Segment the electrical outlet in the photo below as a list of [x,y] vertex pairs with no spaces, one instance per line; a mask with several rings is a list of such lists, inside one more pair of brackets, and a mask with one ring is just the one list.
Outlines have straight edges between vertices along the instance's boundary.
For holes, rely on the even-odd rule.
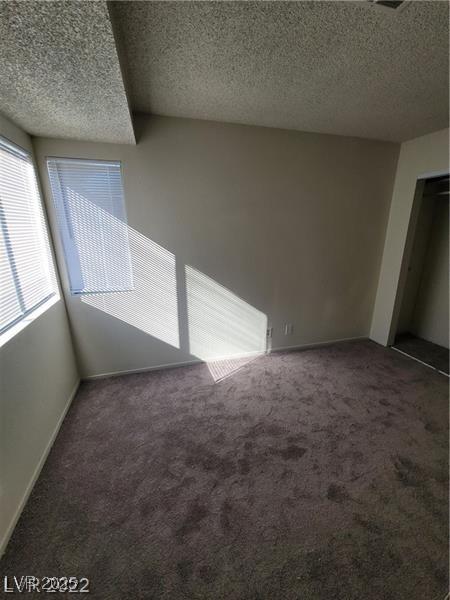
[[274,328],[271,327],[267,328],[266,337],[269,339],[271,339],[273,335],[273,329]]
[[293,325],[292,323],[286,323],[284,327],[284,334],[287,335],[292,335],[294,330]]

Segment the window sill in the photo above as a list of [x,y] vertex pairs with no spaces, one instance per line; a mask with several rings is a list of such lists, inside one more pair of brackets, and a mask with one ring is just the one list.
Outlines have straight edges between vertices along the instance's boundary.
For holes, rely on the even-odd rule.
[[13,326],[0,335],[0,348],[1,348],[14,337],[45,312],[53,305],[60,300],[60,296],[57,291],[55,294],[29,314],[18,322]]

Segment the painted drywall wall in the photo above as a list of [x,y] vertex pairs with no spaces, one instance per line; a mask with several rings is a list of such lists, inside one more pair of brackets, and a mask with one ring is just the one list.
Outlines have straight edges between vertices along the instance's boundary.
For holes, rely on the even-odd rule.
[[417,298],[412,318],[411,332],[422,338],[445,347],[449,348],[449,202],[448,198],[434,198],[431,229],[428,247],[424,262],[424,268],[418,291]]
[[449,130],[445,129],[404,143],[401,146],[397,169],[378,285],[370,333],[370,338],[384,346],[392,343],[397,327],[412,246],[413,236],[408,234],[414,232],[420,205],[420,195],[415,194],[418,178],[446,173],[449,169],[449,147],[448,142]]
[[[261,331],[267,324],[273,327],[272,348],[302,345],[368,335],[399,148],[397,144],[186,119],[141,116],[137,119],[138,145],[134,147],[35,138],[34,143],[53,227],[57,229],[45,164],[46,155],[122,160],[127,213],[136,288],[135,292],[80,297],[70,295],[59,238],[55,242],[82,375],[89,376],[243,353],[257,352],[261,346]],[[284,336],[284,323],[293,323],[293,334]]]
[[[0,553],[3,551],[39,471],[78,381],[78,376],[64,303],[61,298],[0,347],[0,466],[1,470],[0,487]],[[0,134],[24,148],[32,152],[31,141],[25,133],[0,115]]]

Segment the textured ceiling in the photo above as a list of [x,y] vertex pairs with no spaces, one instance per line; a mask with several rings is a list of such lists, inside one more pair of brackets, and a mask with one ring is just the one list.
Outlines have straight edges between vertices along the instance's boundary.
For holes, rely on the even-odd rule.
[[[398,141],[409,139],[448,126],[448,2],[411,0],[397,11],[375,6],[365,0],[349,2],[316,0],[296,2],[115,2],[110,4],[133,111],[207,119]],[[0,1],[0,111],[33,135],[125,143],[136,143],[108,7],[104,1]]]
[[402,141],[448,126],[448,5],[446,1],[414,1],[397,11],[375,6],[365,1],[344,2],[315,0],[304,2],[112,2],[123,49],[132,108],[136,111],[176,116],[217,120],[398,141]]
[[107,6],[105,2],[9,1],[0,1],[0,111],[28,132],[35,135],[110,142],[135,143],[132,123]]

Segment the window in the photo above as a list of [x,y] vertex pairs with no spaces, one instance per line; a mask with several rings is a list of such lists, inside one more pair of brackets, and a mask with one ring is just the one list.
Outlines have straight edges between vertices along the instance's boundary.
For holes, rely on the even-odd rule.
[[124,291],[133,290],[132,270],[128,234],[124,204],[120,162],[115,162],[61,158],[47,158],[47,164],[51,186],[70,283],[71,293],[76,294]]
[[0,137],[0,335],[30,314],[52,296],[56,295],[57,289],[47,231],[34,168],[30,154],[4,138]]

